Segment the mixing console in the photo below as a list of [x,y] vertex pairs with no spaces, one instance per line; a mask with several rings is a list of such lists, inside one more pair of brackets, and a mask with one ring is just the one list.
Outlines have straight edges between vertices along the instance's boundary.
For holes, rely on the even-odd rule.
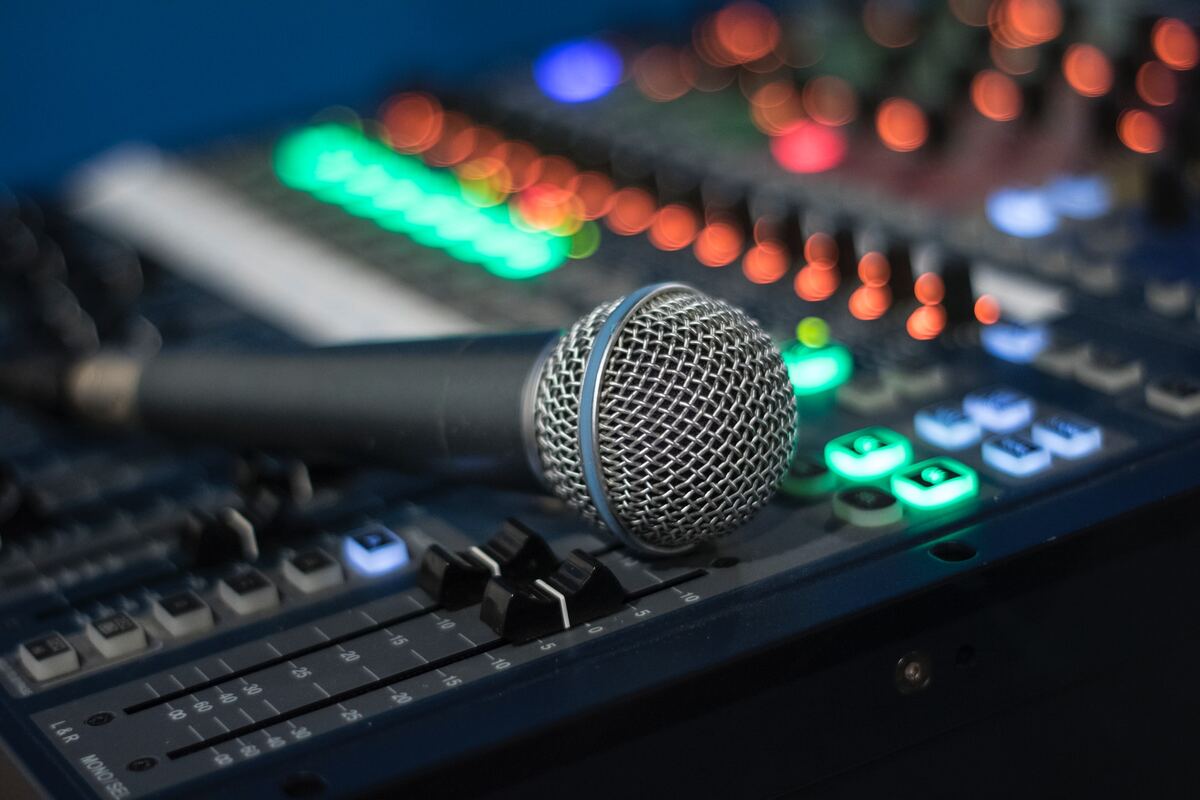
[[[401,87],[373,113],[331,108],[307,121],[184,154],[122,148],[82,168],[61,200],[0,197],[0,336],[7,351],[283,349],[299,344],[567,325],[594,307],[651,282],[682,281],[748,310],[778,342],[800,410],[799,447],[776,498],[745,530],[680,556],[651,560],[612,542],[552,500],[272,452],[233,452],[205,444],[89,430],[14,407],[0,407],[0,704],[14,796],[339,796],[401,785],[459,760],[699,672],[1139,509],[1200,485],[1200,324],[1195,292],[1197,142],[1197,20],[1171,8],[1029,0],[840,3],[799,1],[771,7],[736,1],[657,42],[616,32],[555,45],[525,67],[464,86]],[[354,752],[363,769],[335,768]],[[904,693],[929,684],[917,670]]]

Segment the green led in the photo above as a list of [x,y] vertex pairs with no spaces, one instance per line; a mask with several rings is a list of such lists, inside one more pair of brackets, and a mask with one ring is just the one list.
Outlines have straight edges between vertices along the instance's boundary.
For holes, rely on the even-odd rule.
[[563,264],[574,247],[573,237],[519,229],[510,219],[508,207],[478,207],[449,172],[429,168],[416,158],[401,154],[349,127],[326,123],[298,131],[281,139],[274,152],[274,167],[282,184],[309,193],[323,201],[341,206],[347,213],[371,219],[382,228],[405,234],[424,245],[445,250],[456,258],[479,264],[492,273],[507,279],[522,279],[542,274]]
[[570,238],[570,245],[568,253],[568,257],[572,259],[581,259],[590,256],[597,250],[600,243],[601,235],[599,226],[594,221],[586,221]]
[[825,448],[825,458],[829,468],[839,475],[851,481],[869,481],[884,477],[908,463],[912,458],[912,448],[908,439],[892,430],[881,427],[870,427],[840,436],[828,442]]
[[976,496],[979,491],[978,475],[974,470],[958,461],[944,457],[936,457],[912,465],[893,475],[891,479],[891,492],[907,505],[924,510],[938,509]]
[[781,352],[796,396],[813,395],[834,389],[849,380],[853,372],[853,358],[846,348],[836,343],[816,348],[810,347],[795,341]]

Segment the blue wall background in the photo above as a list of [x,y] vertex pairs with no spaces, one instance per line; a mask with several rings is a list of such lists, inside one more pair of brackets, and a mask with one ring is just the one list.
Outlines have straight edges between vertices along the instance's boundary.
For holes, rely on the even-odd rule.
[[73,165],[119,142],[137,139],[173,148],[286,120],[301,119],[326,106],[340,103],[371,111],[388,91],[419,78],[431,80],[466,78],[484,68],[503,66],[527,58],[552,41],[606,29],[685,33],[705,0],[616,0],[552,3],[538,0],[411,2],[392,0],[289,2],[282,0],[201,3],[194,0],[121,0],[65,2],[58,0],[6,0],[0,3],[0,181],[20,187],[45,187],[59,180]]

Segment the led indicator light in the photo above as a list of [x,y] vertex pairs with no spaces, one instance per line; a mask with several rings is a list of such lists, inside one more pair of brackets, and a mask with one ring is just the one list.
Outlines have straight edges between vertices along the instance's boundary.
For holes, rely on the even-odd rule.
[[871,427],[843,435],[828,442],[825,448],[826,464],[837,474],[851,481],[868,481],[883,477],[908,463],[912,458],[912,448],[909,440],[892,430],[881,427]]
[[1057,415],[1039,421],[1033,426],[1031,434],[1033,441],[1050,451],[1054,455],[1069,459],[1078,459],[1086,457],[1102,448],[1103,438],[1102,430],[1099,425],[1078,417],[1062,415]]
[[946,404],[939,404],[921,410],[914,416],[914,427],[917,434],[921,439],[945,450],[959,450],[978,442],[981,436],[981,430],[977,422],[957,407]]
[[535,80],[544,94],[554,100],[564,103],[577,103],[591,101],[608,94],[620,81],[623,69],[622,59],[616,49],[604,42],[592,39],[585,39],[558,44],[543,53],[534,63],[533,72]]
[[943,457],[938,457],[917,463],[898,472],[891,479],[891,492],[907,505],[924,510],[938,509],[975,497],[979,491],[978,477],[974,470],[958,461]]
[[838,344],[831,344],[821,347],[809,347],[799,342],[794,342],[783,350],[782,355],[794,392],[798,397],[822,393],[836,388],[849,380],[853,372],[853,358],[846,348]]
[[1011,434],[991,438],[984,442],[981,453],[985,463],[1007,474],[1019,477],[1031,475],[1048,468],[1051,463],[1051,454],[1048,449],[1023,436]]
[[388,573],[405,566],[409,560],[409,552],[406,544],[395,532],[382,525],[373,525],[346,535],[343,541],[343,554],[346,562],[358,573],[368,576],[376,576]]
[[998,322],[983,328],[980,332],[981,343],[985,350],[995,357],[1012,363],[1025,364],[1033,362],[1049,343],[1049,334],[1043,326],[1026,326],[1008,322]]
[[1031,422],[1034,412],[1034,401],[1025,395],[1005,387],[995,387],[990,389],[970,393],[964,398],[963,405],[964,411],[984,429],[992,432],[1007,433],[1026,426]]

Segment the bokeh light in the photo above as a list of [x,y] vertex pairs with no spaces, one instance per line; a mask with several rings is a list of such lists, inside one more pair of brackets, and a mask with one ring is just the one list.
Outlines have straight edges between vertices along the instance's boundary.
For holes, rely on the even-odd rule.
[[698,224],[695,212],[683,204],[669,204],[660,209],[653,219],[648,231],[649,240],[658,250],[673,251],[683,249],[694,241],[698,232]]
[[825,172],[838,166],[845,158],[848,147],[845,134],[841,130],[811,121],[802,121],[794,124],[791,128],[770,140],[770,152],[779,165],[790,172],[805,174]]
[[1181,71],[1195,68],[1200,57],[1200,49],[1195,32],[1182,20],[1171,18],[1164,18],[1156,21],[1151,34],[1152,46],[1156,55],[1164,64],[1172,69]]
[[561,43],[543,52],[534,62],[533,71],[535,80],[544,94],[554,100],[565,103],[578,103],[594,100],[609,93],[621,80],[623,67],[621,56],[611,45],[596,39],[584,39]]
[[1043,44],[1055,38],[1061,33],[1063,21],[1061,8],[1057,0],[995,0],[989,10],[989,24],[993,37],[1008,48],[1023,48]]
[[1135,87],[1140,98],[1149,105],[1157,107],[1164,107],[1173,104],[1177,98],[1178,90],[1176,74],[1163,63],[1155,60],[1146,62],[1138,69],[1135,79]]
[[1130,109],[1121,113],[1116,124],[1119,140],[1131,151],[1142,154],[1158,153],[1163,147],[1163,133],[1160,121],[1149,112],[1139,109]]
[[1013,79],[1002,73],[994,70],[985,70],[978,73],[972,81],[970,91],[972,102],[977,111],[986,118],[996,121],[1010,121],[1015,119],[1021,114],[1022,100],[1020,91]]
[[946,313],[942,306],[935,304],[918,306],[911,314],[906,323],[906,330],[912,338],[919,340],[930,340],[936,338],[944,330],[946,322]]
[[1101,50],[1092,44],[1071,44],[1064,54],[1062,66],[1064,76],[1069,86],[1080,95],[1087,97],[1098,97],[1104,95],[1111,89],[1113,81],[1113,70],[1110,60]]
[[695,256],[703,265],[716,268],[725,266],[737,259],[742,250],[743,237],[737,226],[724,220],[716,220],[709,223],[702,228],[696,238],[693,249]]
[[1012,236],[1022,238],[1035,238],[1047,235],[1058,228],[1059,217],[1042,190],[1034,188],[1001,188],[990,193],[986,200],[985,212],[988,219],[997,230]]
[[977,320],[984,325],[992,325],[999,321],[1000,317],[1000,307],[998,302],[993,296],[986,294],[982,294],[976,301],[974,308],[974,313]]
[[794,280],[794,291],[801,299],[812,302],[819,302],[827,299],[835,293],[839,284],[839,277],[835,267],[830,264],[821,262],[807,264],[798,271]]
[[381,120],[390,146],[403,153],[421,153],[433,146],[441,136],[444,114],[441,104],[435,98],[422,93],[410,92],[394,96],[385,104],[381,114]]
[[615,192],[611,201],[611,207],[605,219],[606,224],[615,234],[628,236],[643,232],[651,225],[657,210],[655,200],[646,190],[635,187],[626,187]]
[[631,69],[635,85],[648,98],[657,102],[667,102],[677,99],[685,94],[692,88],[696,74],[695,70],[685,71],[690,62],[681,56],[681,52],[669,45],[655,45],[642,52],[634,59]]
[[876,112],[876,128],[879,138],[887,148],[897,152],[911,152],[921,147],[928,138],[928,124],[924,112],[913,102],[903,98],[893,97],[882,102]]
[[841,126],[853,121],[857,115],[858,103],[854,88],[846,81],[840,78],[826,75],[814,78],[805,85],[803,92],[803,108],[814,121],[829,126]]
[[926,272],[917,277],[914,283],[914,294],[919,303],[926,305],[935,305],[941,303],[944,297],[944,284],[939,274],[931,272]]
[[788,268],[788,255],[786,250],[781,244],[774,242],[761,242],[748,249],[743,258],[742,267],[746,278],[755,284],[769,284],[777,282],[784,277]]

